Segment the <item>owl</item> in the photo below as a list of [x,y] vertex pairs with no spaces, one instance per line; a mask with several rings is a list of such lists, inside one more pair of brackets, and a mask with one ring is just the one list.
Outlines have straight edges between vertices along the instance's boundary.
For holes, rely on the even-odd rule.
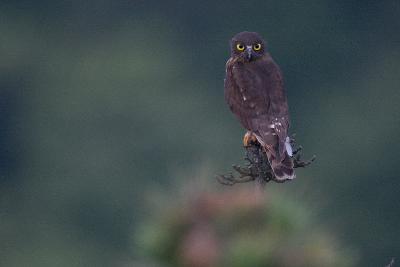
[[275,176],[278,181],[283,181],[290,180],[295,178],[294,167],[292,156],[292,149],[288,135],[289,121],[289,115],[287,99],[282,76],[281,70],[272,58],[266,46],[266,43],[258,33],[254,32],[242,32],[235,35],[230,42],[231,55],[226,64],[226,75],[224,83],[224,89],[225,99],[230,108],[242,125],[247,131],[243,139],[244,146],[248,146],[257,141],[262,147],[268,159]]

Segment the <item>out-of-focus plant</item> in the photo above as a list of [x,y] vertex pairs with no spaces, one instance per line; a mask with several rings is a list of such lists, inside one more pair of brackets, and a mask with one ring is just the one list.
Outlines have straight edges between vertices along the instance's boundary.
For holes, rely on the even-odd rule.
[[202,193],[192,194],[184,199],[165,201],[162,211],[154,213],[147,221],[143,222],[135,238],[137,247],[141,249],[145,256],[167,266],[210,267],[228,266],[233,267],[255,267],[280,266],[303,267],[355,266],[355,257],[349,250],[338,244],[334,237],[311,222],[311,217],[309,212],[299,205],[281,197],[270,195],[266,198],[246,189],[230,189],[224,192]]

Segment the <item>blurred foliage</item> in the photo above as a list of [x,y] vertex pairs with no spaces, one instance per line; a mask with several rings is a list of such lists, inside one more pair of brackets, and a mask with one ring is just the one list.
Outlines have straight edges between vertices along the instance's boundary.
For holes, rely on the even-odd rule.
[[149,258],[156,259],[164,266],[174,266],[207,267],[224,266],[243,267],[252,266],[256,267],[271,266],[314,267],[325,266],[355,266],[355,257],[347,248],[337,243],[333,237],[316,225],[308,211],[299,205],[290,200],[273,195],[267,195],[267,199],[247,188],[231,189],[222,192],[200,191],[193,190],[189,193],[183,195],[183,199],[166,197],[151,216],[140,225],[136,237],[136,248]]
[[[93,1],[3,0],[0,4],[0,266],[123,266],[131,262],[130,237],[138,222],[153,212],[143,205],[143,199],[153,187],[171,188],[196,175],[213,180],[212,173],[225,171],[242,157],[241,140],[243,130],[230,113],[223,100],[224,65],[229,55],[228,42],[232,35],[243,30],[259,31],[268,41],[270,51],[283,70],[286,81],[292,121],[292,132],[297,132],[297,139],[309,152],[318,156],[316,164],[298,173],[299,180],[282,185],[268,185],[268,191],[287,196],[315,210],[318,223],[336,231],[335,237],[361,253],[361,266],[381,266],[391,258],[400,255],[400,232],[398,159],[400,126],[400,34],[400,2],[395,0],[379,1],[362,0],[280,1],[143,1],[105,0]],[[196,173],[198,166],[207,166],[207,176]]]

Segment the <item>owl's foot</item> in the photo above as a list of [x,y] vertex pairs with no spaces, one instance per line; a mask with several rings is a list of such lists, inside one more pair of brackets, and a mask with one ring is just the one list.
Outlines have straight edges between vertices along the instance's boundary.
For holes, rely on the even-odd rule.
[[238,165],[232,165],[232,167],[235,171],[239,173],[240,176],[236,177],[231,173],[227,175],[216,175],[217,180],[222,184],[225,185],[233,185],[237,183],[244,183],[249,182],[254,180],[255,178],[252,174],[250,168],[246,167],[242,167]]
[[244,147],[249,147],[253,145],[258,143],[256,136],[250,131],[247,131],[243,138],[243,143]]

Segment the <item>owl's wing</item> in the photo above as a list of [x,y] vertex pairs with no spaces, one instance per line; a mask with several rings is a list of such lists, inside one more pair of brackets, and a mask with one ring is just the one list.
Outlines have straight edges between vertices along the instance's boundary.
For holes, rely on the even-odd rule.
[[[264,61],[260,61],[257,74],[262,76],[261,83],[259,87],[264,97],[268,102],[268,107],[266,112],[267,116],[266,121],[268,121],[269,125],[262,124],[257,127],[261,130],[266,130],[265,127],[269,128],[272,133],[276,135],[275,143],[271,143],[274,147],[275,155],[278,160],[283,160],[285,155],[287,136],[288,135],[289,121],[288,107],[285,89],[283,82],[283,77],[280,69],[276,63],[269,57]],[[264,112],[265,108],[261,107]]]

